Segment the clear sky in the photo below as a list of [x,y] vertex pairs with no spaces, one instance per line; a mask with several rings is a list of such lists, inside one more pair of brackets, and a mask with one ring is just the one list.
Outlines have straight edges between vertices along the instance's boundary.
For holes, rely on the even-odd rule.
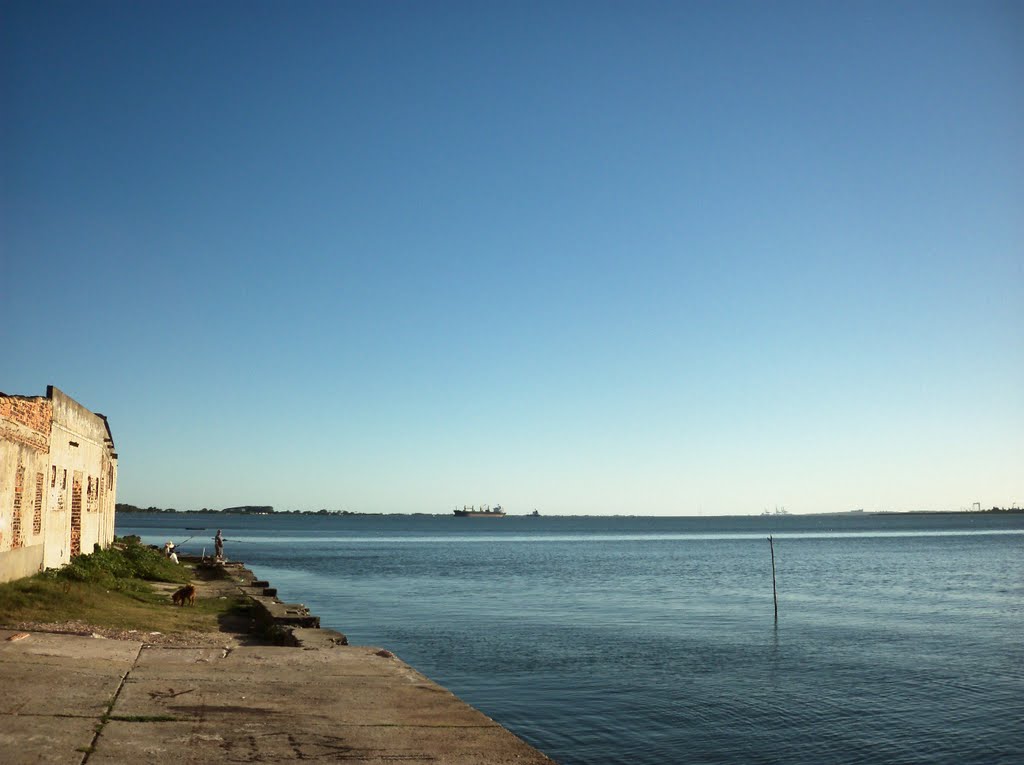
[[1024,5],[1018,2],[739,3],[569,2],[5,2],[0,15],[0,391],[34,396],[53,384],[109,419],[120,456],[119,501],[179,509],[268,503],[280,508],[443,513],[463,504],[502,503],[510,512],[680,514],[925,509],[1024,504]]

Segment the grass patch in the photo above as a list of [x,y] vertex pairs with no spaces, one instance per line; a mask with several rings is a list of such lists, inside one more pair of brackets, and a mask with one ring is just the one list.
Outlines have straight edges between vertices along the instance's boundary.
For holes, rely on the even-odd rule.
[[78,621],[92,626],[121,630],[156,631],[166,633],[189,631],[217,632],[222,615],[247,610],[249,604],[241,597],[199,599],[194,607],[175,607],[166,592],[156,592],[152,582],[163,582],[177,585],[189,582],[193,570],[185,565],[175,565],[160,553],[133,540],[118,540],[112,548],[77,557],[66,567],[0,585],[0,625]]
[[106,550],[97,548],[92,554],[75,556],[69,564],[59,569],[53,569],[43,573],[42,577],[60,581],[83,582],[93,583],[121,589],[142,589],[138,583],[145,581],[154,581],[174,583],[186,583],[189,579],[189,571],[174,563],[159,552],[138,542],[136,537],[115,539],[115,544]]

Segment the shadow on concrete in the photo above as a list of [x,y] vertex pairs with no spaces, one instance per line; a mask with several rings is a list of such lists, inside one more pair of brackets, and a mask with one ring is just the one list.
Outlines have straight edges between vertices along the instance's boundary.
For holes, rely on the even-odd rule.
[[256,605],[251,600],[240,593],[237,584],[222,566],[197,558],[184,561],[193,566],[193,580],[201,589],[201,597],[208,598],[226,597],[232,601],[230,608],[217,616],[219,633],[231,635],[239,645],[263,646],[275,644],[258,621]]

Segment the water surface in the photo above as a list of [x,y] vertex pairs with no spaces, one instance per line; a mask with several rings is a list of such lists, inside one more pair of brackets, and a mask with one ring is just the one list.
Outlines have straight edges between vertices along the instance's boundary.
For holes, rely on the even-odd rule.
[[[118,534],[139,533],[151,544],[173,539],[190,551],[211,550],[214,531],[224,529],[227,553],[273,583],[285,600],[301,601],[355,643],[387,648],[562,763],[1024,763],[1024,517],[991,515],[702,518],[540,518],[468,519],[416,516],[233,516],[125,514],[118,517]],[[780,622],[774,623],[768,533],[775,535]]]

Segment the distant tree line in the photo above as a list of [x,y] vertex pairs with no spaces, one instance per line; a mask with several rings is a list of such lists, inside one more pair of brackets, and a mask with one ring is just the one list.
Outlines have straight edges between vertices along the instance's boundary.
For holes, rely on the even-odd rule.
[[[125,503],[116,503],[116,512],[121,513],[206,513],[217,512],[229,514],[270,514],[275,512],[273,506],[239,506],[220,509],[204,507],[200,509],[188,510],[178,510],[174,508],[160,508],[152,506],[144,508]],[[287,510],[281,511],[275,514],[332,515],[342,516],[359,515],[365,514],[347,510],[330,510],[323,508],[318,510]],[[371,515],[381,515],[381,513],[374,513]]]
[[197,513],[220,512],[231,514],[269,514],[274,511],[273,506],[241,506],[226,508],[220,510],[205,507],[197,510],[178,510],[174,508],[160,508],[151,506],[144,508],[124,503],[116,503],[115,510],[119,513],[133,513],[137,512],[158,513]]
[[120,503],[116,503],[115,508],[116,512],[121,513],[146,512],[153,513],[160,513],[169,512],[173,513],[178,512],[175,508],[166,508],[168,509],[154,507],[142,508],[130,504]]
[[[216,512],[230,514],[267,514],[274,513],[278,515],[287,514],[343,516],[368,515],[376,516],[389,515],[405,515],[398,513],[365,513],[347,510],[330,510],[323,508],[316,510],[283,510],[275,513],[273,506],[242,506],[219,509],[206,507],[196,510],[178,510],[174,508],[160,508],[152,506],[144,508],[125,503],[117,503],[115,512],[122,513],[207,513]],[[421,516],[438,515],[426,513],[412,513],[412,515]]]

